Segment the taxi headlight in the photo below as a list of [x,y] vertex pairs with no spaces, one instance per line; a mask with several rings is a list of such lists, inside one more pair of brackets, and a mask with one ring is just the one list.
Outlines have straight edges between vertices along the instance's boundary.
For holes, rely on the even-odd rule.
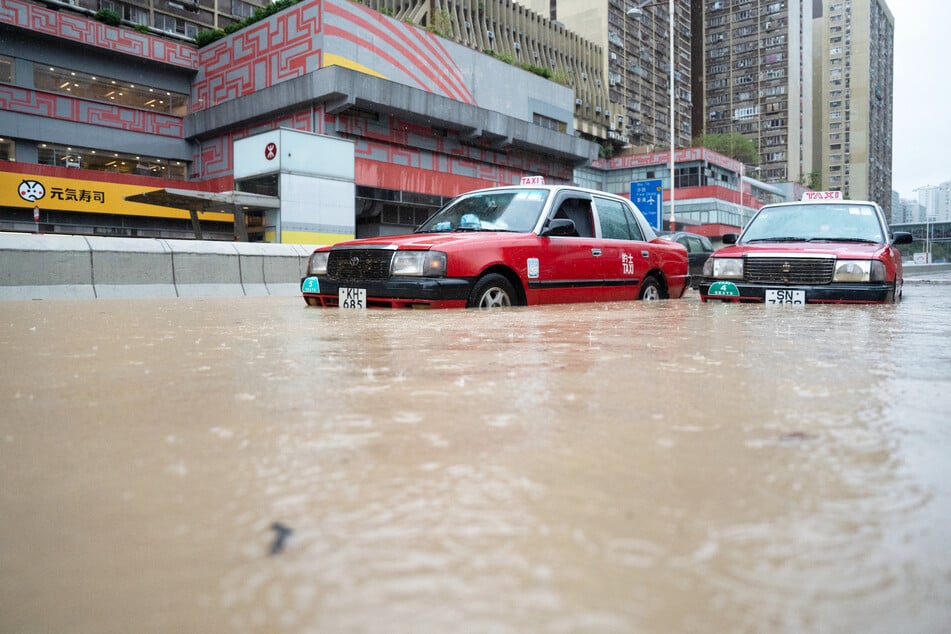
[[443,277],[446,273],[446,254],[438,251],[397,251],[393,258],[391,266],[391,276],[399,276]]
[[723,258],[709,257],[703,266],[703,276],[719,279],[742,279],[743,275],[743,260],[740,258]]
[[329,252],[315,252],[310,256],[308,266],[308,275],[326,275]]
[[886,275],[885,267],[884,263],[878,260],[872,260],[870,269],[869,278],[870,281],[875,282],[885,281]]
[[833,278],[833,282],[868,282],[870,279],[871,262],[867,260],[841,260],[837,262]]

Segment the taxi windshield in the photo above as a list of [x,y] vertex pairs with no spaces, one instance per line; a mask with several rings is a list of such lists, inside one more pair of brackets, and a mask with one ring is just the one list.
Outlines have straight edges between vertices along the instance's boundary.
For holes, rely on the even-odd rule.
[[496,231],[529,232],[535,228],[549,194],[547,189],[522,189],[494,190],[490,192],[477,192],[456,198],[416,229],[416,233],[470,231]]
[[834,204],[808,204],[765,207],[752,219],[740,238],[739,243],[776,241],[781,242],[803,242],[812,241],[881,243],[885,241],[883,230],[876,210],[872,205],[843,202]]

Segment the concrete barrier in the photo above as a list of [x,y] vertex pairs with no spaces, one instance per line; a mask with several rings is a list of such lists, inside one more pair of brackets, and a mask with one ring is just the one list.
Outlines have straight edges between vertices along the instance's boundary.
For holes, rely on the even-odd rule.
[[314,245],[300,245],[82,236],[0,233],[0,300],[126,298],[276,295],[291,296],[299,294],[299,283]]

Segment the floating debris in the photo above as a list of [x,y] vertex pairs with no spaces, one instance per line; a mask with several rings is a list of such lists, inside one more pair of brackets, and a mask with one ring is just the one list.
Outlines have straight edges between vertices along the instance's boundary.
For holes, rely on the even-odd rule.
[[283,551],[286,541],[293,531],[288,527],[278,522],[276,522],[271,525],[271,529],[275,531],[275,536],[270,549],[270,555],[276,555]]

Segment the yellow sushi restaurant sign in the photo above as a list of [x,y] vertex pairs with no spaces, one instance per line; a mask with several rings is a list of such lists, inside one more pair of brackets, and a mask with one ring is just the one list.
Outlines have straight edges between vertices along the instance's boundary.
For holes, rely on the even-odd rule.
[[[160,189],[151,187],[7,172],[0,172],[0,206],[36,208],[46,210],[187,219],[191,216],[188,210],[127,201],[124,197]],[[213,212],[199,212],[199,219],[228,222],[233,221],[233,215],[229,213]]]

